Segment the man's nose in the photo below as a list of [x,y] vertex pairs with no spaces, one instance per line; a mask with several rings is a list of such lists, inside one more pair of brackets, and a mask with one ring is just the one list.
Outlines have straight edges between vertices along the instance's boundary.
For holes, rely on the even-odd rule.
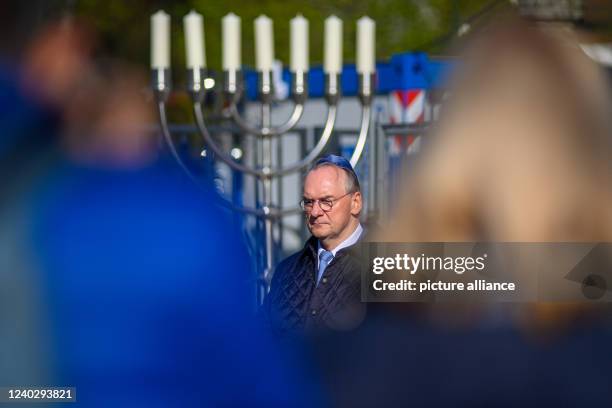
[[321,216],[323,214],[323,210],[322,210],[318,201],[317,201],[313,203],[313,206],[311,211],[311,215],[315,217]]

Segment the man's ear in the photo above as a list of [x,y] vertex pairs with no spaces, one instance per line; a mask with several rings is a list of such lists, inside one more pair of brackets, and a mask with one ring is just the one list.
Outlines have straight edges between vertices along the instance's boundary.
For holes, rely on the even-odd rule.
[[358,192],[353,193],[351,201],[351,214],[357,217],[360,213],[362,208],[362,197],[361,192],[357,191]]

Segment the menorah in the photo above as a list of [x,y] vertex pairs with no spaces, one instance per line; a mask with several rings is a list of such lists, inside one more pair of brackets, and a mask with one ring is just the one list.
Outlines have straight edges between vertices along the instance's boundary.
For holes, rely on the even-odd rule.
[[[262,301],[267,291],[274,266],[273,251],[273,222],[281,217],[297,212],[297,208],[282,209],[274,206],[272,198],[272,180],[308,167],[321,153],[328,144],[334,129],[341,92],[342,50],[342,20],[333,15],[325,19],[324,46],[325,97],[327,104],[327,116],[322,133],[317,143],[301,160],[283,167],[273,167],[272,137],[281,137],[292,130],[301,119],[308,96],[309,49],[308,44],[308,20],[299,14],[290,21],[291,58],[290,69],[292,78],[291,93],[294,106],[290,117],[281,125],[273,126],[271,120],[274,95],[272,76],[274,53],[272,20],[264,15],[259,16],[254,22],[256,68],[258,73],[258,99],[261,106],[261,121],[257,124],[250,123],[242,117],[237,105],[244,94],[244,84],[241,68],[241,18],[231,12],[222,18],[222,42],[223,93],[228,105],[225,113],[242,132],[256,136],[262,148],[262,159],[253,166],[240,163],[218,146],[211,136],[204,117],[203,102],[207,92],[212,92],[206,64],[203,17],[192,10],[183,18],[186,49],[187,89],[190,95],[196,127],[206,146],[221,160],[234,170],[253,176],[263,184],[262,202],[259,208],[239,207],[234,209],[263,219],[265,235],[265,268],[258,276],[258,302]],[[157,102],[161,131],[168,146],[183,169],[195,180],[193,175],[182,161],[174,145],[166,114],[166,103],[171,90],[170,57],[170,16],[161,10],[151,16],[151,55],[152,85]],[[357,21],[357,60],[356,66],[359,79],[358,93],[361,104],[361,123],[356,145],[350,161],[354,167],[359,160],[365,147],[369,129],[375,74],[374,46],[375,22],[367,17],[363,17]]]

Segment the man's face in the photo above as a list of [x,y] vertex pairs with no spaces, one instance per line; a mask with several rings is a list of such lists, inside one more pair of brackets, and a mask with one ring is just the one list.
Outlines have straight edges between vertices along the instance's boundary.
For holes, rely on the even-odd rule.
[[327,240],[342,237],[351,225],[352,216],[357,217],[361,209],[361,196],[359,192],[346,195],[346,175],[344,171],[332,166],[323,166],[308,173],[304,183],[303,199],[316,200],[326,199],[333,200],[333,208],[329,211],[322,211],[319,202],[314,203],[311,210],[305,213],[308,228],[313,235],[320,240]]

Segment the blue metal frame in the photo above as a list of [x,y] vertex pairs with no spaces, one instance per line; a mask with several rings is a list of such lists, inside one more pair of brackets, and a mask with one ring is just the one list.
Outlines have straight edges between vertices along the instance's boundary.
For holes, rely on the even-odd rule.
[[[386,94],[395,90],[412,89],[427,89],[444,87],[447,76],[453,69],[455,62],[451,60],[431,60],[425,52],[410,52],[393,55],[389,61],[377,63],[377,77],[378,81],[376,90],[378,94]],[[356,96],[358,89],[358,77],[354,64],[344,64],[341,83],[342,87],[342,94],[346,96]],[[311,67],[308,76],[309,97],[324,97],[324,75],[322,65]],[[245,69],[245,75],[247,98],[252,101],[257,98],[257,85],[258,77],[257,72],[251,69]],[[286,67],[282,75],[284,81],[290,85],[291,75]]]

